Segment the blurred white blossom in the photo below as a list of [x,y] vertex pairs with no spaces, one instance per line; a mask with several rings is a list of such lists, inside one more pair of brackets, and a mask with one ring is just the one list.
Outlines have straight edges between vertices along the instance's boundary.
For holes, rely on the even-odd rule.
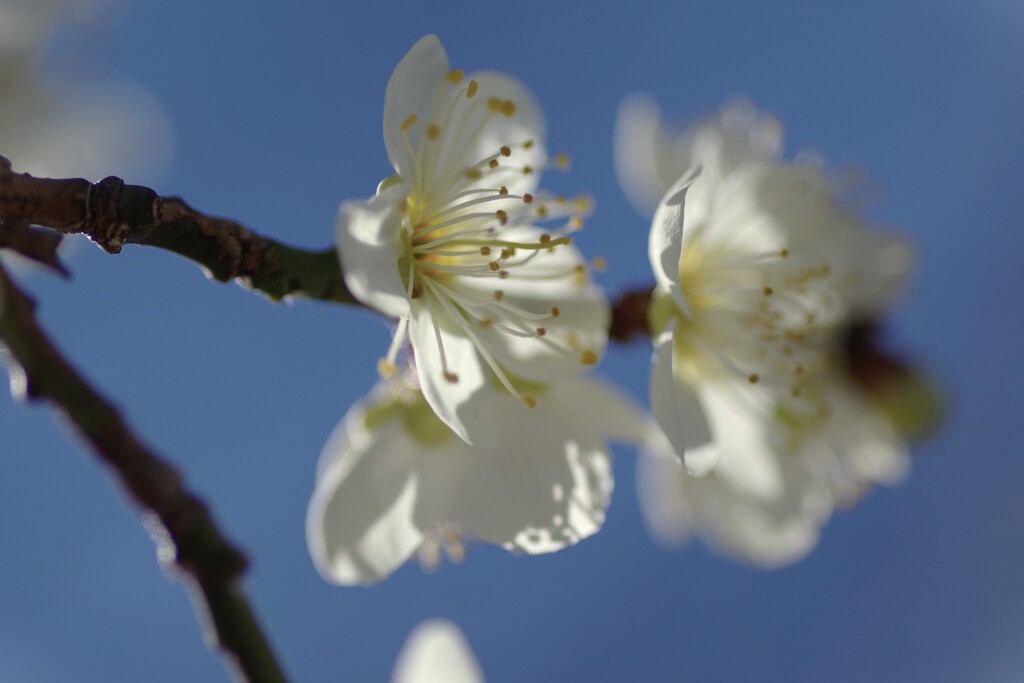
[[835,504],[852,500],[871,483],[896,481],[907,471],[906,447],[882,414],[860,393],[845,370],[841,335],[851,323],[882,313],[899,290],[911,262],[910,250],[901,240],[865,226],[844,200],[842,185],[815,163],[781,161],[781,128],[775,120],[741,103],[673,138],[648,100],[632,99],[622,107],[616,133],[618,174],[632,183],[626,189],[640,207],[654,193],[666,190],[651,222],[650,255],[657,283],[650,315],[656,336],[651,383],[651,407],[664,435],[652,436],[638,476],[642,506],[651,530],[666,542],[678,541],[694,531],[720,552],[758,565],[775,566],[795,561],[812,549]]
[[[395,69],[386,91],[383,126],[386,149],[395,174],[383,181],[373,199],[343,203],[337,225],[339,252],[348,286],[360,301],[399,320],[390,349],[378,365],[384,378],[397,373],[396,360],[406,339],[411,345],[423,393],[439,418],[468,443],[491,444],[500,410],[491,384],[501,384],[506,392],[532,408],[544,398],[519,390],[519,380],[540,381],[576,374],[583,366],[595,364],[605,344],[608,313],[602,291],[588,280],[587,266],[569,236],[580,228],[590,200],[555,197],[537,189],[540,170],[551,164],[545,150],[542,115],[531,94],[515,79],[493,72],[469,74],[450,69],[445,51],[435,36],[426,36],[415,45]],[[546,220],[557,223],[547,231],[533,226]]]
[[46,177],[80,176],[94,181],[111,174],[129,178],[132,182],[153,182],[166,170],[171,158],[171,127],[162,106],[141,86],[64,55],[51,55],[48,49],[51,35],[63,23],[70,28],[84,29],[84,19],[96,19],[99,2],[87,0],[0,0],[0,153],[9,158],[16,170]]
[[493,427],[496,444],[490,448],[474,447],[460,440],[437,416],[403,374],[382,382],[365,402],[353,407],[324,448],[307,519],[307,541],[316,567],[326,580],[341,584],[371,584],[384,578],[417,552],[426,567],[436,566],[444,555],[457,562],[465,555],[464,538],[476,539],[526,554],[550,553],[589,537],[601,528],[613,485],[607,442],[608,438],[637,443],[645,436],[646,422],[628,400],[595,379],[567,378],[548,387],[539,385],[529,388],[545,401],[544,410],[531,410],[507,392],[492,388],[502,417]]
[[442,619],[431,619],[420,624],[411,632],[397,658],[392,677],[392,683],[483,683],[485,679],[473,652],[460,629],[453,622]]

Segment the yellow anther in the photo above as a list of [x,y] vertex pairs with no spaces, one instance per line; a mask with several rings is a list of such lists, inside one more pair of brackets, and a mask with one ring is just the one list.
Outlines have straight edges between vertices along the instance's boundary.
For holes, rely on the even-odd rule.
[[415,125],[418,119],[416,114],[412,113],[404,120],[401,126],[402,130],[405,131],[409,130],[411,127]]
[[762,291],[765,296],[771,296],[774,292],[773,288],[769,286],[765,286]]
[[530,149],[534,146],[534,141],[532,140],[527,140],[527,141],[523,143],[523,148],[526,149]]
[[507,260],[511,258],[514,254],[514,250],[510,248],[504,248],[501,250],[500,259],[503,260]]
[[579,197],[574,200],[574,205],[577,211],[583,212],[587,212],[591,209],[591,205],[589,199],[585,197]]
[[560,309],[556,306],[551,306],[549,310],[551,316],[557,319],[560,315]]
[[385,379],[390,379],[396,374],[397,368],[394,363],[391,362],[386,359],[379,359],[377,366],[378,372],[381,377]]
[[550,243],[552,237],[548,234],[542,234],[539,239],[539,243],[542,244],[546,244]]
[[524,175],[529,175],[533,173],[533,169],[531,166],[527,165],[523,167],[523,171],[522,171]]
[[491,159],[488,163],[489,168],[493,169],[499,167],[499,162],[495,159]]
[[564,171],[569,169],[571,164],[571,160],[568,154],[564,153],[561,153],[556,156],[555,160],[555,164],[557,168]]
[[785,258],[789,256],[789,252],[788,248],[783,248],[779,253],[779,257]]
[[468,168],[464,172],[465,177],[472,180],[476,180],[482,178],[482,173],[477,169],[473,168]]
[[507,279],[509,276],[509,272],[505,270],[503,270],[499,272],[499,278],[502,279]]
[[485,318],[480,320],[479,323],[482,328],[487,329],[491,328],[493,325],[493,321]]
[[547,216],[548,210],[546,206],[540,205],[537,209],[537,216],[543,218]]
[[443,375],[445,380],[451,383],[458,383],[459,379],[458,375],[449,371],[445,371]]
[[539,327],[535,329],[538,336],[542,337],[546,335],[546,329],[543,327]]
[[507,146],[502,146],[500,149],[500,154],[505,157],[509,157],[511,154],[511,148]]
[[494,97],[489,97],[487,103],[487,105],[490,111],[494,112],[498,112],[500,110],[503,101],[501,99]]
[[474,80],[470,80],[468,84],[466,94],[467,98],[473,98],[476,94],[478,90],[478,83]]
[[428,139],[433,140],[437,140],[440,135],[440,127],[432,123],[428,125],[426,131],[426,135]]
[[531,409],[536,408],[537,404],[536,400],[533,396],[522,394],[522,399],[525,405]]
[[566,203],[566,197],[562,195],[558,195],[557,197],[556,195],[556,202],[561,205]]
[[534,197],[533,196],[533,195],[529,193],[525,193],[523,196],[523,201],[528,204],[533,202]]
[[489,246],[484,246],[480,248],[480,254],[485,256],[491,254],[491,247]]
[[749,377],[747,378],[749,383],[754,384],[758,383],[760,379],[760,377],[757,373],[753,373],[747,376]]
[[495,290],[493,293],[493,297],[496,302],[500,302],[503,298],[505,293],[501,290]]
[[463,71],[459,69],[456,69],[449,71],[445,78],[448,82],[454,84],[458,84],[462,82],[464,75]]
[[605,259],[599,256],[593,259],[592,264],[593,268],[599,272],[605,272],[607,265]]
[[580,362],[584,365],[596,365],[598,361],[598,355],[593,351],[589,350],[585,350],[580,353]]
[[499,261],[491,261],[488,265],[490,270],[494,272],[496,272],[500,269],[500,265]]
[[496,211],[496,216],[502,225],[507,224],[508,220],[508,215],[506,211],[500,209]]
[[802,365],[798,365],[793,368],[794,374],[795,374],[799,376],[803,374],[804,373],[804,369]]
[[569,224],[571,228],[576,229],[580,229],[584,226],[581,218],[577,216],[574,216],[570,218]]
[[517,107],[515,103],[511,100],[505,100],[500,107],[500,111],[504,116],[509,117],[513,116],[516,112]]
[[499,189],[499,195],[505,195],[509,194],[509,189],[505,186],[501,186]]

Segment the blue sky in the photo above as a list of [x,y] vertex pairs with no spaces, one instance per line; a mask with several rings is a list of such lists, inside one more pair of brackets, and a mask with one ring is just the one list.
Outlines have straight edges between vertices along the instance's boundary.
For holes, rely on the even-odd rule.
[[[424,618],[444,615],[461,624],[491,682],[532,680],[817,681],[1016,681],[1024,674],[1019,645],[1024,628],[1024,518],[1018,384],[1023,377],[1020,180],[1024,175],[1023,9],[1013,0],[859,2],[491,3],[141,2],[123,0],[107,28],[56,47],[57,58],[76,53],[145,85],[165,106],[176,130],[176,163],[164,178],[134,178],[293,244],[320,247],[331,243],[338,202],[369,195],[389,171],[380,132],[384,87],[394,65],[421,35],[437,33],[456,67],[506,70],[529,84],[546,110],[550,147],[572,153],[573,171],[545,185],[595,195],[598,209],[578,242],[587,253],[609,258],[604,284],[612,291],[647,281],[646,224],[620,195],[612,168],[611,133],[620,98],[636,89],[651,92],[679,121],[714,110],[736,94],[781,117],[791,152],[814,146],[833,164],[862,166],[878,188],[867,215],[913,238],[921,252],[917,276],[889,329],[892,343],[917,352],[949,389],[952,411],[940,434],[917,449],[913,476],[899,488],[875,491],[854,510],[837,513],[817,551],[792,568],[764,573],[720,561],[698,546],[666,553],[646,537],[636,505],[632,452],[616,450],[616,492],[604,531],[571,550],[541,558],[512,557],[496,549],[474,546],[466,563],[430,575],[411,565],[374,589],[340,589],[321,582],[306,553],[303,526],[318,450],[348,406],[370,388],[390,330],[368,312],[309,302],[272,305],[235,286],[207,282],[192,264],[155,250],[128,248],[117,258],[84,244],[71,256],[71,284],[40,274],[25,280],[40,300],[40,317],[71,358],[120,405],[147,440],[179,465],[255,563],[247,586],[289,672],[297,681],[385,679],[407,631]],[[184,592],[161,573],[149,538],[105,474],[46,410],[16,405],[0,397],[0,548],[0,679],[33,681],[224,680],[220,662],[206,652]],[[600,370],[639,398],[645,394],[649,351],[641,345],[613,350]]]

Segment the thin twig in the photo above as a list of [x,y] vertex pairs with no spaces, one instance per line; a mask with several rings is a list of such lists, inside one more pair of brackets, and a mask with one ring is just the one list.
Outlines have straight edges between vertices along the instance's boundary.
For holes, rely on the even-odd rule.
[[235,280],[275,301],[290,295],[341,303],[358,304],[345,285],[335,249],[309,250],[292,247],[255,233],[234,221],[205,215],[193,209],[180,199],[160,196],[150,188],[126,184],[119,178],[111,176],[93,184],[81,178],[59,179],[37,178],[28,174],[14,172],[9,161],[0,155],[0,219],[18,219],[64,233],[82,233],[110,254],[118,254],[126,243],[159,247],[189,258],[204,268],[212,278],[224,282]]
[[201,605],[210,645],[221,649],[236,674],[243,680],[255,683],[280,683],[286,679],[244,593],[240,581],[249,561],[217,528],[204,502],[185,488],[181,473],[154,453],[134,435],[115,407],[88,384],[60,353],[34,319],[35,302],[19,288],[0,267],[0,338],[8,349],[12,391],[30,400],[48,400],[63,411],[102,461],[111,468],[134,502],[141,508],[162,559],[177,566],[196,596],[195,604]]

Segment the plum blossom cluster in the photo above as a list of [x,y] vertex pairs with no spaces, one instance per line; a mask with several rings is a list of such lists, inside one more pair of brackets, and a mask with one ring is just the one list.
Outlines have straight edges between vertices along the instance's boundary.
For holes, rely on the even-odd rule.
[[[453,69],[439,40],[428,35],[399,62],[386,88],[383,127],[385,149],[395,173],[379,183],[374,197],[342,203],[336,228],[339,256],[348,287],[359,301],[396,320],[391,343],[378,359],[379,383],[343,420],[323,451],[307,520],[307,539],[317,568],[326,579],[343,585],[377,583],[415,555],[427,567],[464,558],[467,539],[484,541],[517,553],[549,553],[576,543],[600,530],[613,488],[608,440],[642,444],[638,477],[641,505],[652,533],[670,543],[696,534],[721,553],[760,566],[783,566],[809,553],[835,506],[850,504],[872,485],[899,481],[909,468],[905,437],[907,386],[924,395],[914,373],[887,358],[872,342],[877,320],[897,297],[913,258],[902,239],[863,224],[842,181],[816,162],[783,160],[781,125],[745,104],[734,105],[678,135],[668,132],[651,100],[633,97],[621,107],[616,134],[617,168],[625,191],[643,212],[653,212],[648,247],[655,283],[647,314],[653,348],[649,419],[619,392],[584,373],[604,352],[611,316],[606,298],[574,241],[591,209],[590,198],[556,196],[539,185],[542,170],[569,165],[564,155],[548,156],[541,111],[526,87],[508,75]],[[869,387],[861,371],[880,358],[901,369],[902,386]]]
[[908,471],[908,457],[902,434],[878,395],[864,390],[848,342],[851,330],[873,324],[897,296],[913,261],[909,247],[897,236],[866,226],[845,197],[847,188],[815,161],[783,161],[781,128],[776,120],[740,102],[676,136],[668,132],[653,101],[640,96],[627,100],[620,110],[616,136],[617,167],[624,190],[643,211],[656,201],[648,248],[657,284],[649,313],[655,342],[650,389],[651,407],[661,431],[653,432],[639,461],[638,485],[641,505],[653,534],[670,544],[698,534],[716,551],[759,566],[778,566],[800,559],[816,545],[822,527],[836,505],[848,505],[874,484],[898,482]]
[[566,156],[547,157],[542,114],[530,93],[516,79],[493,72],[469,73],[451,68],[441,42],[431,35],[419,41],[394,70],[385,94],[383,131],[386,150],[395,173],[381,182],[373,198],[343,203],[338,220],[338,246],[347,285],[360,301],[397,320],[392,342],[378,364],[382,381],[365,401],[352,409],[324,450],[308,517],[308,542],[318,570],[329,580],[343,584],[374,583],[416,554],[425,566],[463,557],[465,537],[526,553],[551,553],[598,531],[613,489],[607,439],[641,441],[646,427],[643,417],[618,392],[580,373],[597,363],[606,343],[609,311],[603,291],[590,279],[590,267],[572,241],[590,210],[589,198],[556,196],[540,188],[538,180],[545,167],[568,167]]

